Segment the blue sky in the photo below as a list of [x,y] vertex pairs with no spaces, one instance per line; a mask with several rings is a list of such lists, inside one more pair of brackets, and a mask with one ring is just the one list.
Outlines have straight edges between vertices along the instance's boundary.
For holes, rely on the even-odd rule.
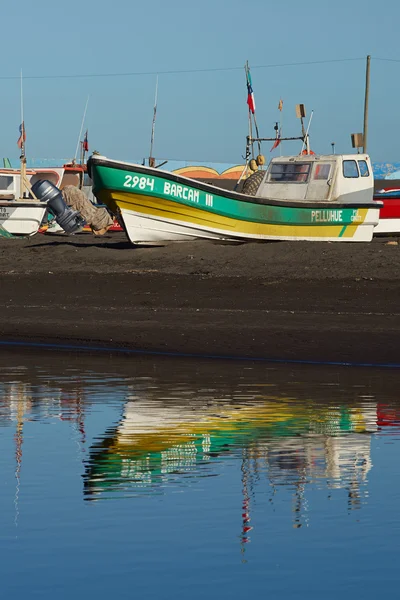
[[[305,102],[308,112],[314,110],[311,132],[312,147],[318,152],[328,153],[334,140],[338,152],[351,152],[350,133],[362,130],[366,54],[372,54],[369,150],[373,161],[400,161],[398,101],[400,90],[400,51],[398,47],[397,25],[400,18],[400,4],[393,0],[373,4],[339,0],[330,2],[251,0],[204,0],[197,2],[179,0],[143,2],[123,0],[86,0],[80,6],[47,0],[24,1],[3,6],[2,27],[3,62],[0,71],[1,156],[18,157],[18,127],[20,122],[19,73],[23,70],[28,157],[70,157],[74,155],[86,98],[90,96],[86,124],[89,129],[89,147],[114,158],[135,159],[148,156],[156,74],[160,72],[155,156],[196,161],[241,162],[247,131],[246,87],[243,66],[247,59],[251,65],[260,134],[272,137],[274,122],[280,117],[277,107],[280,96],[284,100],[283,135],[297,135],[299,130],[294,107],[297,102]],[[50,78],[59,75],[141,73],[153,74],[119,77]],[[354,61],[266,68],[256,66],[344,59],[361,58]],[[284,146],[284,153],[299,151],[294,143]],[[377,58],[399,59],[395,62],[382,61]],[[168,74],[164,71],[195,71]],[[270,155],[268,144],[263,153]]]

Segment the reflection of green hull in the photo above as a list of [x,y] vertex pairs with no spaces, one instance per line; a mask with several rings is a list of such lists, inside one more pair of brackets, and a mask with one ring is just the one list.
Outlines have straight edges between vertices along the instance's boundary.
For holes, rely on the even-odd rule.
[[[127,483],[134,487],[151,487],[161,483],[165,477],[173,473],[175,483],[180,474],[185,476],[196,468],[196,475],[200,466],[225,456],[238,454],[244,448],[251,448],[263,443],[268,444],[275,440],[300,439],[310,434],[327,437],[356,431],[361,433],[366,431],[366,423],[359,410],[351,409],[347,407],[332,411],[320,409],[318,413],[311,413],[306,410],[296,410],[299,414],[282,416],[282,411],[277,411],[275,420],[273,413],[268,420],[256,419],[257,411],[256,406],[253,420],[236,420],[235,410],[231,410],[231,418],[220,419],[221,428],[215,427],[215,417],[211,423],[199,421],[195,429],[192,422],[185,431],[178,433],[171,429],[156,431],[142,435],[138,433],[126,436],[122,442],[120,427],[109,437],[92,449],[85,477],[85,488],[88,495],[114,489]],[[240,412],[239,406],[236,412]]]

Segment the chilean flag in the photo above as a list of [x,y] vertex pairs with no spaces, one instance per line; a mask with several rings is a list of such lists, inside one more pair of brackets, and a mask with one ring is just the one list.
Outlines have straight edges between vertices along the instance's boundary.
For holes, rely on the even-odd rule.
[[281,129],[279,129],[279,133],[278,131],[276,139],[270,151],[271,152],[278,147],[281,142]]
[[248,94],[247,99],[247,103],[252,114],[255,114],[255,101],[254,94],[252,86],[251,74],[249,69],[247,69],[247,88]]
[[88,130],[86,130],[85,136],[83,141],[82,144],[84,152],[88,152],[89,151],[88,136]]

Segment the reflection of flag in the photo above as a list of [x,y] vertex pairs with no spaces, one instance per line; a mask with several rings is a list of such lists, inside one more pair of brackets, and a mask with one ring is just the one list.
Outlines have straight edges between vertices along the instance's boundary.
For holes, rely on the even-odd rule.
[[278,105],[278,108],[281,112],[283,108],[283,101],[281,98]]
[[25,144],[26,139],[26,135],[24,123],[23,121],[19,127],[20,136],[17,142],[18,147],[21,149],[22,149],[24,142]]
[[83,150],[86,152],[90,151],[89,150],[88,139],[88,130],[86,130],[85,136],[83,142],[82,141],[83,146]]
[[278,133],[275,141],[270,151],[272,152],[272,151],[278,147],[281,142],[281,130],[279,130],[279,133]]
[[252,113],[253,115],[255,112],[255,101],[254,94],[252,86],[252,82],[251,78],[250,71],[248,68],[246,73],[247,77],[247,89],[248,93],[247,102],[249,109]]

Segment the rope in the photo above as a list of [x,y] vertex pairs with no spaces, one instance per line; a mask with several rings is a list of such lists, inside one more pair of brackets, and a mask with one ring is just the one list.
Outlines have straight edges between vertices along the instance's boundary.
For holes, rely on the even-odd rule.
[[14,238],[17,237],[7,231],[0,225],[0,237],[9,238]]

